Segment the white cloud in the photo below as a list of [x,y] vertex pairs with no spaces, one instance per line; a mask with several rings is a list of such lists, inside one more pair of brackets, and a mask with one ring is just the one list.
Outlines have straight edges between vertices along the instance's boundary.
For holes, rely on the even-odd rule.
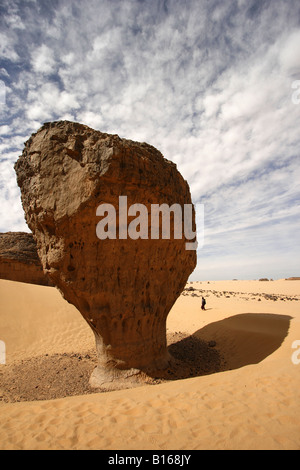
[[78,112],[77,117],[81,123],[83,123],[95,129],[101,130],[101,128],[103,125],[103,117],[99,114],[89,111],[85,111],[87,112],[79,113]]
[[0,135],[2,135],[9,134],[10,132],[10,127],[7,125],[4,125],[0,126]]
[[42,85],[41,88],[30,90],[28,94],[28,101],[26,114],[29,119],[42,121],[49,119],[53,116],[54,112],[60,116],[70,111],[78,108],[79,106],[77,99],[75,95],[66,91],[60,91],[58,87],[53,83],[49,82]]
[[300,42],[300,30],[296,30],[289,34],[281,48],[279,58],[281,64],[284,70],[291,74],[297,73],[300,77],[300,50],[299,46]]
[[[7,230],[23,231],[30,232],[25,221],[22,206],[21,207],[20,193],[15,183],[15,176],[11,160],[1,161],[0,187],[1,189],[1,196],[0,201],[1,201],[0,224],[0,232],[9,231]],[[11,221],[14,221],[13,227],[11,227]],[[12,158],[17,159],[17,154]]]
[[0,59],[7,59],[13,62],[15,62],[19,60],[19,56],[15,50],[13,42],[10,38],[3,33],[0,32]]
[[3,66],[0,70],[0,74],[2,77],[9,78],[9,75],[7,71]]
[[6,101],[6,89],[5,84],[1,79],[0,82],[0,105],[5,105]]
[[31,59],[34,72],[40,73],[46,75],[53,74],[56,70],[56,63],[53,50],[48,47],[48,46],[44,44],[32,51],[31,55],[32,59]]

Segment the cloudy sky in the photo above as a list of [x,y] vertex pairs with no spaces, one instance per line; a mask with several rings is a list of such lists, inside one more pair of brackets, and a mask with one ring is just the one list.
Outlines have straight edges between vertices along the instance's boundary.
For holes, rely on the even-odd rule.
[[35,0],[0,0],[0,231],[29,231],[25,223],[13,166],[29,136],[47,121],[62,119],[75,120],[105,132],[115,133],[122,137],[150,143],[176,164],[190,186],[193,202],[205,204],[204,245],[198,249],[198,264],[191,280],[278,278],[300,275],[300,0]]

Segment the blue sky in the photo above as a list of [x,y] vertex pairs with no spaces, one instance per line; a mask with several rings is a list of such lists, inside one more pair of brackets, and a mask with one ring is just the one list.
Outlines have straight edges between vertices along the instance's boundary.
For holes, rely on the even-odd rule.
[[193,202],[205,204],[204,246],[198,250],[198,265],[190,280],[278,278],[300,275],[300,134],[299,129],[300,105],[292,99],[294,82],[300,79],[300,4],[298,0],[222,0],[164,0],[18,0],[0,0],[0,231],[29,231],[25,223],[13,166],[22,151],[24,142],[46,121],[65,119],[81,122],[101,131],[117,134],[121,137],[147,142],[158,148],[167,159],[174,161],[190,186]]

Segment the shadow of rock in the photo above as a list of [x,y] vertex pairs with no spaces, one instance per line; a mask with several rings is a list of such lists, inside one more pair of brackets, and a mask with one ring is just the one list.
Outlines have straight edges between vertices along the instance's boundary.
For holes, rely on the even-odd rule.
[[[212,374],[222,370],[222,358],[219,350],[215,348],[216,344],[214,341],[206,341],[193,335],[187,336],[187,334],[180,332],[168,334],[168,350],[172,356],[172,360],[167,369],[161,370],[144,370],[147,376],[159,382],[162,380],[173,380],[184,379],[204,375]],[[149,383],[154,383],[150,381]]]
[[169,351],[174,359],[168,370],[156,372],[147,371],[148,375],[157,379],[174,380],[205,375],[238,368],[251,364],[259,363],[279,348],[287,335],[292,317],[286,315],[251,313],[237,315],[212,323],[197,331],[192,335],[185,338],[183,333],[178,333],[170,340]]
[[257,364],[276,351],[281,345],[287,335],[292,317],[286,315],[254,313],[240,314],[212,323],[197,331],[192,335],[197,339],[208,342],[212,340],[216,341],[216,346],[222,355],[223,361],[222,370],[228,370],[242,367],[251,364]]

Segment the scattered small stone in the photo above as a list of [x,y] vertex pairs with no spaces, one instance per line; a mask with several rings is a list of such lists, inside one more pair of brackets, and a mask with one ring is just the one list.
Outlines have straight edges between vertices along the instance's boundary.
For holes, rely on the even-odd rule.
[[[71,396],[88,394],[96,392],[89,384],[89,378],[97,363],[97,358],[94,350],[87,353],[68,353],[39,356],[17,362],[7,366],[1,375],[1,386],[0,401],[8,403],[26,401],[49,400]],[[208,342],[189,334],[179,331],[167,334],[168,349],[173,358],[167,370],[145,371],[140,374],[140,384],[156,385],[167,381],[183,379],[220,372],[224,367],[224,360],[218,350],[215,341]],[[103,392],[108,391],[103,388]]]

